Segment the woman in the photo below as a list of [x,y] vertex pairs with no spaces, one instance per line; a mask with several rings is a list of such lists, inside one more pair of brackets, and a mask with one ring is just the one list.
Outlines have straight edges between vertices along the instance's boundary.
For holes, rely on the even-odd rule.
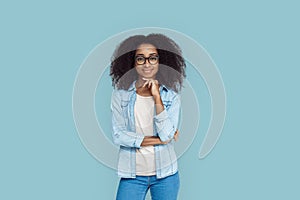
[[180,97],[178,92],[181,90],[182,84],[185,77],[185,63],[179,46],[171,39],[161,34],[151,34],[147,36],[141,35],[133,36],[128,38],[119,45],[115,51],[112,59],[110,75],[112,79],[114,90],[112,96],[111,106],[112,112],[113,140],[115,144],[120,146],[118,165],[118,174],[121,178],[119,184],[116,200],[140,200],[144,199],[149,188],[153,200],[176,200],[179,188],[179,178],[177,164],[177,160],[174,149],[174,142],[178,136],[178,130],[180,107]]

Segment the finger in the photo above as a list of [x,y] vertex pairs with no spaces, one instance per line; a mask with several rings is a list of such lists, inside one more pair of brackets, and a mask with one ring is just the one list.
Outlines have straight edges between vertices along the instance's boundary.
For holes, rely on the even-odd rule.
[[179,132],[177,129],[174,135],[177,135]]
[[174,135],[174,140],[177,141],[179,136],[179,131],[177,129]]
[[159,82],[157,80],[153,80],[153,85],[154,83],[156,87],[159,88]]
[[157,86],[157,84],[155,80],[151,80],[151,85],[153,86]]
[[151,88],[153,84],[153,83],[150,79],[149,81],[148,88]]
[[149,80],[147,80],[142,87],[145,87],[149,82]]

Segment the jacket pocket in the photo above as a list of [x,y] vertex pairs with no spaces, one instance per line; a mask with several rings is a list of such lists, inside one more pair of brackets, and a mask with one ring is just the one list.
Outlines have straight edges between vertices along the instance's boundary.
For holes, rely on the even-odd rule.
[[168,100],[162,100],[164,106],[167,111],[172,104],[172,101]]
[[121,105],[122,109],[126,107],[128,107],[128,105],[129,101],[123,100],[121,100]]

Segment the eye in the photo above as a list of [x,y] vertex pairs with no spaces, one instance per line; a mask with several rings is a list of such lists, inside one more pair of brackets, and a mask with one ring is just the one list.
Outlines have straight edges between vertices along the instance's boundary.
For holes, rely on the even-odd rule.
[[149,58],[149,62],[152,64],[156,64],[158,61],[158,56],[150,56]]
[[143,63],[144,63],[145,59],[144,57],[140,56],[136,57],[135,59],[138,64]]
[[150,59],[150,61],[156,61],[157,59],[157,57],[156,56],[152,56],[148,59]]

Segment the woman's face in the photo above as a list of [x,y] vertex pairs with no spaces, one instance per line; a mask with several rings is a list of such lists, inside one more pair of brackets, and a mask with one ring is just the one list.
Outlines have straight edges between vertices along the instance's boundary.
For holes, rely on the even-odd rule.
[[145,78],[150,79],[155,79],[155,75],[157,74],[159,66],[158,57],[158,53],[156,47],[150,44],[142,44],[138,46],[138,47],[135,54],[135,68],[139,76],[139,79]]

